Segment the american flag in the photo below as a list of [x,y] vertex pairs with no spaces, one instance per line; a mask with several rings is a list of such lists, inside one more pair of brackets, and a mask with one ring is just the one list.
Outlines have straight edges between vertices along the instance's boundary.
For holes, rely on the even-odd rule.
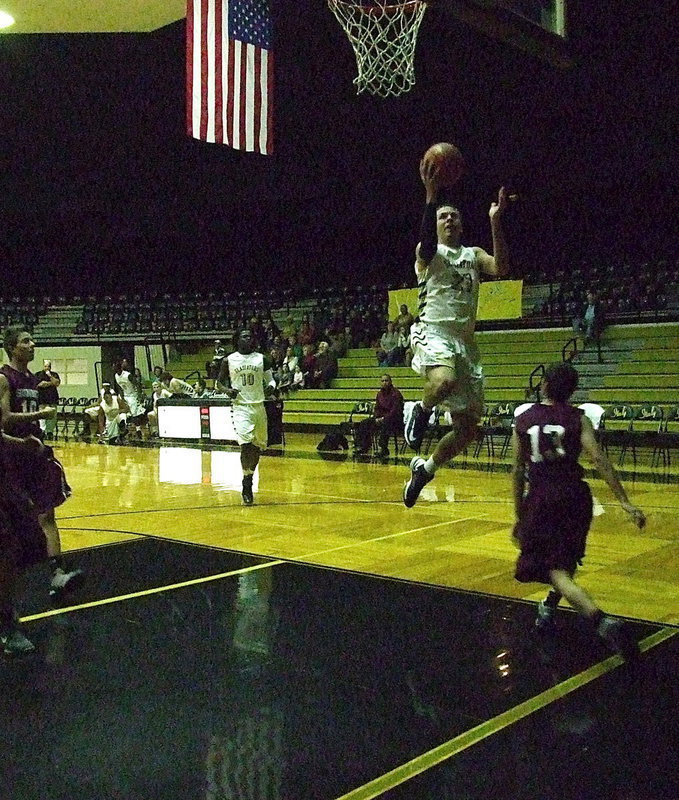
[[272,25],[268,0],[187,0],[187,129],[190,136],[208,142],[222,143],[237,149],[265,154],[272,154],[272,98],[273,78]]

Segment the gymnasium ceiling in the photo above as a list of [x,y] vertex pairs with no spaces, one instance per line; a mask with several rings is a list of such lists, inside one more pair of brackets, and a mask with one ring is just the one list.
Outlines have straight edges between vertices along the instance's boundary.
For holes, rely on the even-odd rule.
[[186,11],[186,0],[0,0],[0,9],[14,16],[15,24],[4,30],[1,34],[52,33],[90,33],[147,32],[152,31],[185,17]]

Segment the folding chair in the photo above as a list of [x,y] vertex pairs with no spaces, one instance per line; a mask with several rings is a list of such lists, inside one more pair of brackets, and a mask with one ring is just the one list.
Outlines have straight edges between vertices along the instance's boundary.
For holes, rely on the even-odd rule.
[[[608,453],[609,439],[616,438],[621,448],[617,466],[623,466],[628,446],[631,445],[633,460],[636,465],[636,449],[633,437],[634,412],[631,406],[624,404],[617,404],[606,409],[601,419],[600,427],[606,432],[602,440],[602,446]],[[620,435],[614,437],[609,436],[613,432]]]
[[667,465],[667,451],[659,446],[659,439],[664,427],[664,413],[662,407],[655,405],[644,405],[639,408],[635,414],[634,427],[634,435],[643,434],[653,442],[653,449],[651,457],[651,467],[659,466],[661,455],[663,460],[663,464]]

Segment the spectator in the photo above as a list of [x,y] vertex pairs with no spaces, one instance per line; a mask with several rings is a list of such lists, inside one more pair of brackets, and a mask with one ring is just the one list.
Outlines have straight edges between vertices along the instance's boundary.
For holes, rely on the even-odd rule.
[[312,381],[315,368],[316,358],[313,351],[313,347],[310,343],[303,346],[303,353],[301,362],[301,366],[305,381],[305,385],[310,386],[312,385]]
[[171,373],[165,372],[162,376],[161,382],[170,393],[171,396],[180,397],[195,397],[195,392],[192,386],[185,381],[174,377]]
[[404,365],[409,367],[411,364],[413,355],[411,347],[410,334],[410,328],[402,324],[398,329],[399,335],[398,360],[394,362],[394,365]]
[[299,358],[295,354],[292,347],[287,347],[284,359],[283,360],[283,365],[287,366],[291,374],[294,373],[296,367],[299,362]]
[[313,345],[316,340],[316,332],[314,328],[311,324],[308,315],[304,315],[297,337],[298,342],[303,346],[306,345]]
[[152,387],[153,391],[151,397],[152,408],[148,413],[148,419],[150,431],[150,435],[153,437],[158,436],[159,431],[158,426],[158,416],[157,403],[159,399],[172,397],[172,392],[160,381],[155,381]]
[[396,330],[394,323],[390,321],[387,324],[387,330],[382,336],[376,354],[379,366],[386,366],[394,364],[394,360],[398,358],[399,334]]
[[210,397],[211,393],[208,391],[206,383],[203,378],[199,378],[194,382],[193,387],[196,398],[203,398]]
[[220,339],[216,339],[214,342],[214,352],[211,361],[206,362],[206,372],[208,378],[213,379],[219,374],[219,370],[221,366],[222,361],[226,355],[226,351]]
[[394,321],[397,328],[398,328],[404,325],[409,333],[410,328],[414,322],[414,316],[410,313],[406,304],[402,304],[400,307],[400,312]]
[[294,355],[300,361],[303,355],[303,349],[302,345],[298,342],[296,334],[288,337],[288,345],[292,350]]
[[315,358],[315,363],[313,371],[312,386],[315,388],[329,388],[331,382],[337,375],[338,368],[337,359],[334,354],[330,351],[328,342],[323,341],[319,343],[319,348]]
[[586,294],[587,302],[581,314],[573,319],[573,328],[575,332],[583,335],[584,343],[585,347],[592,342],[598,342],[605,324],[603,308],[602,304],[594,290],[589,289]]
[[380,379],[381,387],[376,396],[374,414],[374,419],[377,430],[379,448],[378,455],[382,457],[389,457],[388,447],[389,437],[399,435],[403,432],[403,411],[404,399],[400,391],[393,386],[392,377],[388,374],[383,374]]
[[296,391],[305,387],[305,377],[300,364],[298,363],[295,368],[292,378],[292,382],[290,386],[290,391]]
[[[43,369],[35,374],[38,381],[37,385],[39,410],[42,410],[48,407],[57,407],[59,402],[59,397],[58,388],[61,382],[59,374],[53,371],[51,367],[51,361],[47,359],[43,361]],[[45,435],[45,439],[49,440],[53,439],[56,427],[56,415],[51,418],[39,420],[39,424]]]

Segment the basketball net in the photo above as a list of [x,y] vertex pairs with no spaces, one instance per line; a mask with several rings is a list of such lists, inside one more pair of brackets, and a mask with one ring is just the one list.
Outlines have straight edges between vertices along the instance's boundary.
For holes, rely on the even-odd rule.
[[328,4],[350,40],[355,53],[358,73],[354,81],[357,87],[357,93],[366,92],[384,97],[400,95],[408,91],[415,84],[414,58],[418,32],[426,7],[424,0],[409,0],[403,3],[388,4],[388,0],[366,0],[363,5],[347,0],[328,0]]

